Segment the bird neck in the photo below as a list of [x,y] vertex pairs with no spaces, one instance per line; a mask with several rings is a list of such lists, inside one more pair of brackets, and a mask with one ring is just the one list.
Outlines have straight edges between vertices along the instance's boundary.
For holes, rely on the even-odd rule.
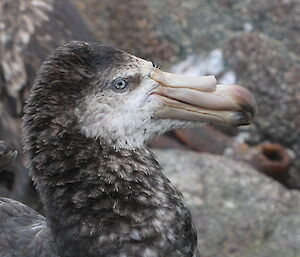
[[166,225],[175,219],[173,211],[174,207],[181,204],[181,196],[162,173],[161,169],[152,152],[145,148],[128,150],[112,148],[95,140],[87,139],[79,140],[78,136],[74,141],[67,140],[69,144],[52,142],[52,151],[48,152],[47,159],[51,160],[42,173],[47,176],[36,182],[47,214],[47,221],[62,257],[77,256],[107,256],[111,249],[120,250],[124,245],[132,242],[149,240],[159,236],[164,228],[162,224]]

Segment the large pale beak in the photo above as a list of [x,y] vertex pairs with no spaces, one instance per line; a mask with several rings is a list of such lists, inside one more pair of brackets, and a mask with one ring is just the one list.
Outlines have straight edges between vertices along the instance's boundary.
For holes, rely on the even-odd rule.
[[159,118],[174,119],[192,121],[205,121],[220,122],[232,126],[247,125],[252,122],[256,111],[256,103],[253,94],[247,89],[241,86],[235,85],[218,85],[214,76],[193,77],[168,73],[155,69],[149,76],[154,80],[159,82],[160,86],[156,88],[153,94],[156,94],[164,104],[162,109],[158,110],[156,114]]

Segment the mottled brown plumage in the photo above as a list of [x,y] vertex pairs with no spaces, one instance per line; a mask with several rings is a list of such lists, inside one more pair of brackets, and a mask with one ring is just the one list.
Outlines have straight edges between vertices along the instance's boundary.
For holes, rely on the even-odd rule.
[[221,122],[233,125],[249,124],[254,117],[256,106],[254,96],[245,88],[235,85],[219,86],[213,76],[198,78],[167,73],[159,70],[150,62],[111,47],[97,43],[74,41],[55,50],[42,65],[39,71],[26,106],[23,120],[25,137],[24,144],[31,170],[32,177],[44,206],[46,219],[27,207],[17,202],[7,199],[0,200],[0,232],[0,256],[50,257],[198,257],[197,236],[189,211],[183,203],[182,196],[165,176],[153,153],[147,147],[147,143],[156,136],[174,128],[201,125],[207,121]]
[[[96,43],[73,42],[56,50],[41,67],[27,104],[24,118],[25,146],[32,172],[32,176],[45,208],[46,219],[24,205],[8,199],[1,199],[0,204],[0,230],[5,232],[0,234],[0,256],[9,257],[17,256],[28,257],[126,257],[193,257],[198,256],[196,232],[192,223],[190,212],[183,203],[182,196],[164,175],[152,152],[145,147],[131,147],[127,149],[120,145],[122,138],[115,137],[114,127],[108,123],[109,132],[91,138],[83,128],[84,121],[90,114],[101,120],[119,106],[127,108],[118,100],[138,93],[141,89],[139,83],[150,79],[141,73],[141,65],[153,66],[147,62],[116,49]],[[111,83],[123,73],[132,84],[126,91],[115,91]],[[103,116],[97,116],[85,100],[98,96],[98,108]],[[160,120],[153,119],[153,132],[145,130],[141,127],[136,129],[142,130],[146,139],[148,133],[159,133],[156,128]]]

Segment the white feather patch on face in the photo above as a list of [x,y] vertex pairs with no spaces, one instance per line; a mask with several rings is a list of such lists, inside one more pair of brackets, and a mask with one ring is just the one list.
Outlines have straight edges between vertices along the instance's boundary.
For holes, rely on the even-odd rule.
[[160,103],[151,97],[148,97],[149,92],[156,86],[149,78],[148,81],[138,88],[132,91],[123,93],[117,93],[110,90],[101,95],[88,96],[83,103],[86,111],[83,113],[78,113],[79,122],[82,130],[87,137],[98,138],[102,138],[110,144],[122,148],[134,148],[143,146],[152,136],[154,130],[158,130],[155,125],[156,121],[152,119],[153,113]]

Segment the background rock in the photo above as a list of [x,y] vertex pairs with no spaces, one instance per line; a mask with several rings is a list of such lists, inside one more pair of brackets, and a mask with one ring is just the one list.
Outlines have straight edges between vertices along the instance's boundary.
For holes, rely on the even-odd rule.
[[191,209],[198,233],[198,244],[202,256],[209,257],[223,256],[228,257],[300,257],[300,194],[296,191],[289,191],[273,180],[257,173],[247,164],[226,159],[224,157],[207,154],[197,154],[193,152],[177,150],[163,151],[157,149],[156,153],[160,163],[164,168],[167,176],[184,195],[186,203]]

